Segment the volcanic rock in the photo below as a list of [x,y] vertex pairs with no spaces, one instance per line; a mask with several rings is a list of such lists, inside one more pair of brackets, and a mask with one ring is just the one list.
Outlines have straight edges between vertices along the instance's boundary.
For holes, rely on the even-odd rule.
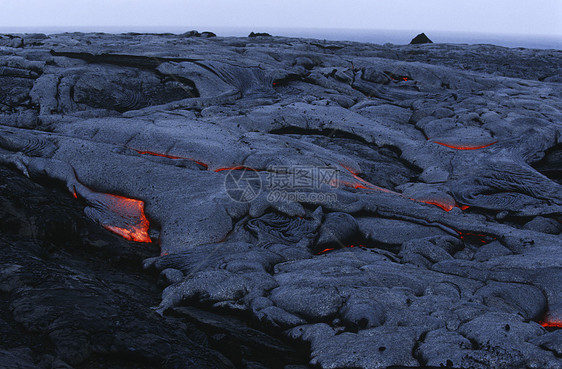
[[512,49],[490,45],[433,44],[422,47],[333,42],[267,36],[231,38],[165,34],[66,34],[41,37],[26,35],[0,37],[0,177],[1,317],[0,365],[27,367],[274,367],[309,364],[322,368],[367,368],[445,366],[462,368],[513,367],[561,368],[559,331],[562,319],[562,189],[560,179],[562,87],[555,77],[561,72],[561,51]]
[[419,34],[411,40],[410,44],[421,44],[434,43],[424,34],[426,33],[423,33]]
[[204,31],[202,32],[201,33],[201,37],[208,38],[212,37],[216,37],[216,34],[212,32],[208,31]]
[[252,32],[247,36],[251,38],[256,37],[270,37],[272,36],[268,33],[263,32],[259,32],[253,33],[255,32]]

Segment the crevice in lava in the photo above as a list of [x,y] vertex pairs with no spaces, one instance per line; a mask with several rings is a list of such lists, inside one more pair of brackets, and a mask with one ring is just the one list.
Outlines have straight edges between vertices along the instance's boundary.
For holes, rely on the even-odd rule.
[[[356,173],[342,164],[339,164],[344,168],[357,180],[357,182],[341,181],[341,180],[335,185],[339,186],[341,184],[347,187],[351,187],[355,189],[361,189],[374,191],[378,191],[395,194],[399,196],[407,198],[404,195],[391,190],[374,185],[367,181],[362,178]],[[457,207],[463,210],[469,209],[468,207],[457,204],[454,205],[438,201],[439,200],[429,200],[431,199],[423,200],[411,198],[408,198],[410,200],[436,206],[448,212]]]
[[344,48],[344,46],[334,45],[323,45],[319,43],[310,43],[310,45],[315,46],[322,49],[327,50],[334,51],[339,50]]
[[562,144],[557,144],[549,149],[544,153],[544,157],[540,160],[531,164],[532,167],[540,173],[552,180],[562,185]]
[[[161,157],[173,160],[187,160],[195,163],[199,165],[206,170],[209,170],[209,164],[191,158],[160,153],[152,151],[145,150],[131,149],[142,155],[148,155],[152,156]],[[242,165],[227,167],[223,167],[212,170],[217,173],[219,172],[235,170],[250,170],[256,172],[267,172],[267,169],[257,169],[250,167]]]
[[457,150],[474,150],[486,148],[493,145],[497,143],[499,141],[493,141],[493,142],[481,145],[466,145],[468,144],[462,145],[457,145],[445,143],[440,141],[430,140],[432,142],[436,144]]
[[96,55],[84,52],[58,52],[52,49],[49,53],[53,56],[59,56],[83,60],[89,63],[109,64],[123,66],[133,67],[143,69],[154,69],[164,62],[197,62],[197,59],[187,58],[175,58],[151,57],[135,55],[119,54],[112,54],[104,53]]
[[264,170],[260,170],[245,166],[235,166],[233,167],[226,167],[215,169],[214,172],[218,172],[234,170],[249,170],[258,172],[261,171],[266,171]]
[[478,245],[483,245],[491,242],[497,240],[497,238],[492,235],[482,233],[466,232],[458,231],[459,237],[466,243]]
[[165,83],[171,81],[175,81],[180,83],[189,87],[189,89],[184,90],[189,94],[191,98],[196,98],[200,97],[200,93],[196,86],[196,84],[191,80],[187,78],[173,74],[164,74],[158,71],[159,70],[154,70],[155,74],[161,78],[161,83]]
[[350,214],[356,217],[371,217],[375,216],[380,218],[406,221],[420,225],[439,228],[445,232],[468,243],[474,242],[475,245],[481,245],[498,239],[499,236],[492,234],[483,233],[466,230],[458,229],[440,222],[432,222],[421,218],[399,214],[391,212],[382,211],[378,209],[374,212],[364,210]]
[[176,156],[165,154],[155,152],[151,151],[146,151],[134,149],[133,150],[142,155],[149,155],[154,156],[163,157],[171,159],[183,159],[192,160],[194,159],[189,159],[185,157]]
[[351,175],[357,182],[353,182],[341,180],[333,184],[338,187],[342,185],[346,187],[350,187],[356,189],[364,189],[369,190],[378,191],[400,195],[399,193],[374,185],[360,177],[358,174],[349,168],[342,164],[340,164],[344,169],[348,171]]
[[[54,95],[56,103],[55,111],[57,111],[61,108],[60,86],[62,82],[63,76],[61,73],[60,75],[58,75],[55,87],[55,93]],[[48,111],[47,113],[53,113],[52,111]]]
[[413,345],[411,354],[414,359],[418,361],[419,365],[423,367],[427,364],[427,360],[424,359],[422,355],[419,351],[420,346],[425,342],[426,337],[430,330],[426,330],[421,333],[418,340],[417,339],[414,345]]
[[382,254],[390,258],[397,263],[399,259],[395,256],[400,252],[401,245],[397,244],[388,244],[383,242],[367,239],[361,236],[357,236],[342,244],[334,244],[328,245],[315,253],[316,255],[320,255],[328,253],[332,251],[338,250],[346,248],[361,248],[368,249],[372,251],[382,251]]
[[398,75],[393,73],[389,71],[384,71],[383,73],[388,76],[391,80],[400,82],[403,81],[407,81],[412,80],[411,77],[410,77],[406,75]]
[[286,135],[313,136],[323,136],[332,139],[336,138],[341,139],[347,139],[356,141],[374,150],[377,149],[385,149],[395,154],[395,156],[391,159],[398,161],[409,169],[415,172],[421,172],[420,168],[401,158],[402,152],[398,146],[386,145],[378,146],[368,141],[360,135],[336,129],[317,129],[305,128],[294,126],[286,126],[281,128],[278,128],[268,131],[269,134]]
[[297,135],[310,135],[323,136],[331,138],[343,138],[352,139],[360,142],[367,145],[370,145],[370,143],[360,136],[355,134],[340,130],[336,129],[317,129],[303,128],[295,126],[286,126],[281,128],[270,130],[268,134],[288,135],[292,134]]
[[153,156],[162,157],[174,160],[188,160],[193,162],[199,165],[205,169],[207,170],[208,168],[208,164],[202,162],[191,158],[184,157],[171,155],[167,154],[159,153],[152,151],[133,149],[133,150],[142,155],[148,155]]
[[281,87],[289,85],[291,82],[302,81],[303,81],[303,79],[300,75],[296,74],[290,74],[283,78],[277,79],[276,79],[272,82],[273,87]]

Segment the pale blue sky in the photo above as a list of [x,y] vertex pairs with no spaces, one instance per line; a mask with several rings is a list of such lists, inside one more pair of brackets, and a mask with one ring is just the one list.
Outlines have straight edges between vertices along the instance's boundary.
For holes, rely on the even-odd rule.
[[88,27],[92,26],[109,27],[183,27],[190,29],[221,27],[239,27],[260,29],[271,28],[325,28],[372,29],[477,32],[504,34],[546,35],[562,37],[562,0],[393,0],[241,0],[154,0],[150,1],[140,0],[1,0],[0,28],[4,30],[13,27]]

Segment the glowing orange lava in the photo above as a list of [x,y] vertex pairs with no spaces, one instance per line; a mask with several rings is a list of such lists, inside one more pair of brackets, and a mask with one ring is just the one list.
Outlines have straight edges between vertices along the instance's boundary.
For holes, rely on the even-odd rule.
[[134,149],[136,152],[142,155],[149,155],[168,158],[171,159],[180,159],[189,160],[194,162],[204,167],[204,168],[208,168],[208,164],[190,158],[165,154],[150,151],[146,151],[138,150]]
[[452,210],[455,206],[451,204],[442,203],[437,201],[429,200],[416,200],[412,199],[412,200],[421,202],[437,206],[448,212]]
[[[355,244],[349,244],[351,245],[346,245],[342,247],[349,248],[362,247],[366,247],[365,245],[361,244],[353,245]],[[327,248],[317,253],[317,255],[320,255],[337,249],[335,248]]]
[[551,320],[547,321],[543,320],[539,322],[540,325],[546,328],[562,328],[562,320]]
[[237,166],[235,167],[227,167],[216,169],[215,172],[218,172],[230,170],[249,170],[258,171],[254,169],[249,167],[243,166]]
[[353,171],[349,168],[343,165],[341,166],[348,171],[358,182],[339,181],[342,185],[353,188],[358,189],[365,189],[397,194],[399,194],[395,192],[390,190],[374,185],[358,176],[358,174]]
[[120,227],[106,224],[102,224],[103,227],[121,236],[126,239],[138,242],[148,243],[152,242],[148,233],[149,227],[149,222],[144,212],[144,202],[140,200],[132,199],[116,195],[108,194],[104,194],[109,197],[106,203],[109,209],[124,219],[131,222],[124,227]]
[[142,155],[149,155],[163,157],[173,159],[188,159],[182,157],[169,155],[165,154],[158,153],[150,151],[146,151],[136,150],[135,148],[135,151]]
[[[349,168],[344,165],[339,164],[344,168],[357,180],[357,182],[343,181],[344,180],[336,181],[331,181],[329,185],[336,186],[341,185],[352,188],[357,189],[363,189],[375,191],[381,191],[386,193],[390,193],[402,196],[402,194],[377,186],[363,179],[356,173]],[[444,210],[448,212],[458,205],[454,204],[447,203],[436,200],[422,200],[411,198],[409,198],[410,200],[429,204],[437,206]],[[466,210],[469,206],[460,206],[459,208],[462,210]]]
[[455,145],[437,141],[431,141],[433,142],[440,145],[450,148],[458,150],[473,150],[485,148],[495,144],[497,141],[482,145]]
[[465,232],[457,231],[461,239],[466,240],[464,239],[470,238],[478,240],[481,244],[486,244],[490,242],[490,240],[497,240],[497,238],[489,235],[487,234],[474,233],[470,232]]

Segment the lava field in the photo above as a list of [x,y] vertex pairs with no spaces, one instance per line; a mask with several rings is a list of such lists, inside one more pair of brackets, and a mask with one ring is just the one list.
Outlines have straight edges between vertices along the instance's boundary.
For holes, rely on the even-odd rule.
[[357,369],[421,367],[562,369],[562,51],[502,47],[491,45],[425,44],[398,45],[274,37],[263,34],[234,38],[192,32],[184,34],[121,34],[85,33],[0,35],[0,349],[0,367],[9,369],[128,368]]

